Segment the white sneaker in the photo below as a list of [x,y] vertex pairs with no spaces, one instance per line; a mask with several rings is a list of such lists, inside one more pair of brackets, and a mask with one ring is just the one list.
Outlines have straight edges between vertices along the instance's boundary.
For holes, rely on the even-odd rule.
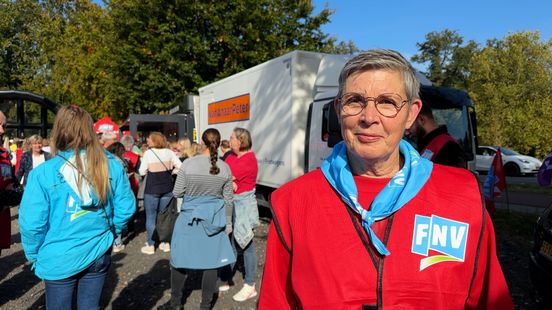
[[219,286],[219,292],[225,292],[229,290],[230,289],[230,285],[226,284],[222,284],[224,285]]
[[125,249],[125,245],[121,243],[122,244],[116,245],[114,244],[112,249],[113,253],[117,253],[120,252]]
[[155,249],[153,245],[149,246],[150,245],[147,245],[141,248],[141,252],[148,255],[151,255],[155,253]]
[[161,250],[164,252],[170,252],[170,244],[165,242],[161,242],[163,243],[160,243],[159,248]]
[[234,300],[240,302],[253,298],[257,296],[257,294],[254,284],[253,286],[246,284],[244,284],[244,285],[240,291],[236,294],[233,297]]

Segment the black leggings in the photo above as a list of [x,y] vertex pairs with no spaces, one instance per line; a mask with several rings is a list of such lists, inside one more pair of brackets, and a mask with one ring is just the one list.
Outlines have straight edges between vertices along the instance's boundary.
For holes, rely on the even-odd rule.
[[[209,269],[203,270],[202,283],[202,300],[200,305],[200,309],[211,309],[211,304],[213,296],[216,291],[217,277],[217,269]],[[171,267],[171,305],[175,307],[179,307],[182,303],[183,292],[185,283],[187,278],[186,269],[182,269]]]

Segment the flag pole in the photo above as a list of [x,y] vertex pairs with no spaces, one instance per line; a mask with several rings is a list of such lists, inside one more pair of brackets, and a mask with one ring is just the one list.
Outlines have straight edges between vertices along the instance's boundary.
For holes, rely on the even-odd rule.
[[504,177],[505,183],[504,181],[505,189],[506,201],[507,207],[507,211],[509,215],[510,213],[509,196],[508,186],[506,180],[506,176]]
[[499,178],[498,179],[498,180],[495,184],[499,186],[499,190],[501,183],[503,188],[502,191],[504,191],[506,196],[507,212],[510,213],[509,196],[506,179],[506,172],[503,165],[502,158],[502,152],[500,147],[499,146],[492,163],[494,176]]

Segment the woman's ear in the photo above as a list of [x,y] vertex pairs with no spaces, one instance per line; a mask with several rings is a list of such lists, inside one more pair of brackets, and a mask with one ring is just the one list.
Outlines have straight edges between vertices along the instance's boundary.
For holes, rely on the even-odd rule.
[[419,113],[423,104],[421,100],[419,99],[414,99],[411,104],[409,109],[409,113],[407,119],[406,128],[410,128],[418,116]]

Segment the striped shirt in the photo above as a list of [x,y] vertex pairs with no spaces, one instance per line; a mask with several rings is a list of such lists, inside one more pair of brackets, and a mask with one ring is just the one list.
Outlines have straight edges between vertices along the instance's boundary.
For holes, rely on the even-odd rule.
[[232,202],[233,196],[232,175],[227,164],[220,160],[216,161],[220,171],[216,176],[209,173],[211,166],[210,157],[206,155],[197,155],[184,161],[181,166],[177,176],[173,191],[174,197],[193,196],[213,196],[224,199],[225,203],[227,217],[232,215]]

